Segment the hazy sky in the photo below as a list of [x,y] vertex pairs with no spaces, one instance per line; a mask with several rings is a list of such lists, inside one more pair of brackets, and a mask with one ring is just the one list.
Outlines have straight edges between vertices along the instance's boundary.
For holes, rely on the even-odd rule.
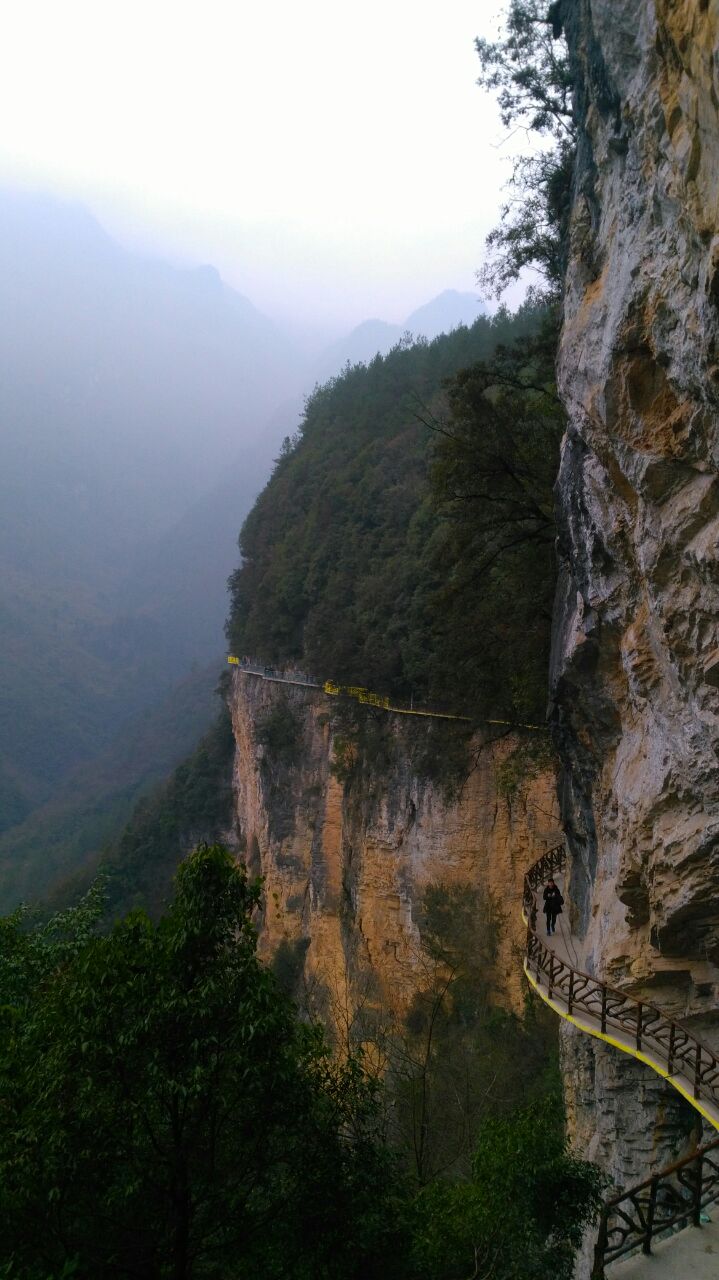
[[79,197],[124,241],[182,261],[214,263],[228,281],[277,318],[346,325],[374,315],[395,321],[445,287],[473,290],[485,234],[494,225],[515,141],[505,139],[493,102],[478,87],[474,36],[496,32],[501,4],[493,0],[366,0],[360,5],[334,0],[251,0],[5,0],[0,7],[0,178]]

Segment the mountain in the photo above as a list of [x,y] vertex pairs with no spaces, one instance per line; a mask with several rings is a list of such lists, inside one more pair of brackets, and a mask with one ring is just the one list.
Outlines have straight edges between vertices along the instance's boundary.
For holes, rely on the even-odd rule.
[[[241,529],[242,563],[231,579],[230,641],[234,654],[250,654],[273,666],[298,665],[322,678],[369,689],[406,702],[442,703],[465,715],[469,705],[478,717],[535,722],[544,716],[549,641],[548,610],[554,588],[554,533],[551,516],[557,449],[563,423],[552,394],[533,402],[507,390],[500,397],[485,371],[500,347],[504,352],[497,381],[526,378],[551,387],[553,360],[542,363],[545,316],[529,305],[513,316],[503,311],[428,342],[404,343],[385,356],[346,369],[309,398],[301,430],[291,441]],[[452,425],[442,434],[430,430],[439,420]]]
[[408,333],[415,338],[433,339],[439,335],[449,333],[460,325],[471,326],[479,316],[487,314],[485,305],[473,294],[451,290],[446,290],[411,313],[402,324],[391,324],[379,319],[367,320],[327,348],[314,366],[315,382],[322,382],[338,374],[347,364],[368,363],[376,354],[385,355]]
[[450,289],[442,292],[433,299],[412,312],[406,319],[403,327],[417,337],[424,337],[431,340],[440,335],[451,331],[461,325],[471,327],[479,316],[487,314],[486,306],[475,294]]
[[68,771],[54,795],[17,824],[0,835],[0,911],[10,910],[22,899],[36,900],[44,895],[54,879],[77,875],[87,863],[94,865],[100,852],[129,818],[135,804],[150,785],[162,779],[192,748],[209,724],[216,709],[215,690],[222,667],[219,658],[207,666],[192,672],[175,686],[153,707],[136,714],[94,758]]
[[82,207],[39,195],[2,189],[0,196],[0,427],[3,461],[0,492],[0,830],[13,826],[50,798],[74,768],[107,748],[125,723],[154,704],[197,662],[204,663],[222,650],[226,578],[234,560],[237,530],[269,471],[283,432],[265,425],[277,405],[299,391],[301,363],[286,338],[244,297],[226,286],[211,266],[186,271],[124,250]]
[[[0,319],[0,419],[3,436],[3,533],[13,539],[8,552],[13,560],[46,555],[46,534],[56,528],[74,556],[98,558],[168,527],[198,495],[212,486],[227,461],[246,449],[270,462],[273,445],[262,445],[263,421],[281,399],[296,388],[299,365],[284,336],[241,295],[226,286],[212,267],[185,271],[126,251],[113,241],[84,209],[44,197],[0,191],[0,276],[4,305]],[[22,517],[28,500],[45,512],[40,544]]]
[[[433,488],[439,444],[427,425],[431,413],[449,413],[448,388],[464,386],[468,373],[515,343],[525,370],[545,317],[529,306],[515,316],[483,317],[433,341],[405,345],[365,366],[360,363],[315,392],[308,401],[301,431],[293,436],[242,527],[242,563],[231,578],[230,645],[234,653],[250,653],[271,666],[296,666],[347,685],[361,685],[416,710],[443,707],[462,716],[460,723],[402,721],[420,728],[406,765],[450,792],[466,763],[467,716],[474,716],[486,740],[488,717],[500,717],[501,725],[528,718],[516,712],[538,686],[532,720],[544,715],[549,619],[542,603],[553,595],[554,578],[540,573],[547,543],[535,537],[513,552],[521,512],[515,502],[510,512],[510,550],[492,542],[492,572],[482,571],[483,545],[474,506],[448,517]],[[124,832],[107,841],[115,902],[126,906],[140,899],[156,907],[168,892],[177,863],[198,838],[214,839],[231,828],[233,736],[219,721],[175,774],[135,810]],[[281,843],[290,829],[300,793],[295,786],[305,767],[298,732],[281,684],[259,698],[257,723],[240,748],[234,782],[260,772],[271,792],[273,832]],[[339,717],[332,772],[341,783],[353,768],[353,738],[367,709],[330,699],[319,708],[318,731],[329,715]],[[537,434],[536,417],[512,403],[513,461],[522,465],[522,484],[530,484],[531,449],[521,448]],[[360,735],[373,772],[391,767],[382,725],[388,717],[370,711]],[[503,503],[500,457],[491,459],[493,498]],[[518,765],[505,762],[503,778],[509,796],[518,784],[511,768],[529,768],[523,754]],[[492,435],[491,401],[479,397],[477,411],[488,435]],[[455,538],[463,523],[475,544],[473,561]],[[541,447],[542,462],[548,454],[546,487],[550,504],[554,467],[552,449]],[[482,461],[459,445],[463,473]],[[99,863],[96,852],[77,867],[87,880]],[[250,861],[254,856],[252,839],[239,844]],[[315,779],[310,779],[303,805],[315,792]],[[469,580],[457,582],[457,571],[467,568]],[[552,379],[552,361],[538,380]],[[72,866],[57,866],[61,882]],[[55,884],[61,900],[69,887]]]
[[376,354],[386,354],[400,340],[403,331],[401,327],[378,319],[370,319],[360,324],[348,334],[329,346],[321,356],[315,367],[316,381],[322,382],[338,374],[346,364],[368,363]]

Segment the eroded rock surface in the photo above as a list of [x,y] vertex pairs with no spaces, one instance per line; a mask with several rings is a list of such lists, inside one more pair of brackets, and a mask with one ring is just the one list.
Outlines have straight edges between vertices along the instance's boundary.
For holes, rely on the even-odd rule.
[[[564,767],[562,802],[574,867],[575,928],[585,936],[588,964],[595,973],[672,1011],[703,1037],[719,1042],[719,741],[717,541],[719,534],[717,488],[719,381],[719,0],[567,0],[561,7],[576,74],[580,141],[560,365],[561,390],[569,415],[559,480],[561,574],[552,672],[555,729]],[[586,1118],[574,1126],[580,1149],[593,1148],[618,1182],[646,1177],[648,1150],[676,1155],[676,1126],[667,1138],[658,1119],[666,1092],[654,1099],[647,1079],[641,1106],[634,1106],[636,1070],[624,1064],[625,1087],[608,1084],[604,1051],[569,1036],[563,1058],[570,1110]],[[601,1135],[610,1094],[618,1110],[627,1109],[613,1149]],[[580,1066],[589,1053],[593,1071]]]
[[[423,891],[433,882],[495,896],[503,919],[491,981],[498,1001],[519,1011],[523,1004],[520,951],[524,936],[520,913],[522,880],[526,867],[559,838],[555,772],[545,769],[509,798],[498,791],[497,766],[517,744],[510,738],[478,752],[478,764],[456,798],[447,800],[442,787],[419,776],[399,750],[390,768],[375,771],[370,782],[339,780],[331,766],[346,748],[331,726],[331,702],[319,691],[280,686],[239,673],[234,676],[230,702],[236,741],[235,788],[237,821],[248,860],[265,878],[266,914],[259,942],[267,958],[281,953],[301,971],[306,988],[318,994],[320,1006],[330,1021],[351,1018],[361,1004],[403,1015],[427,976],[418,917]],[[296,727],[296,739],[282,764],[263,743],[263,727],[282,701],[289,708]]]

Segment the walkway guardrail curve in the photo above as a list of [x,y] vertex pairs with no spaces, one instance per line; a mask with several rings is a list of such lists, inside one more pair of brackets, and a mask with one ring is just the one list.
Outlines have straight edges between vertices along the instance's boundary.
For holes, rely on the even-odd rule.
[[[563,844],[549,850],[524,874],[523,915],[527,927],[524,972],[541,997],[558,1013],[583,1030],[644,1061],[672,1084],[715,1128],[719,1129],[719,1057],[681,1024],[653,1005],[633,997],[567,963],[537,934],[538,890],[544,880],[567,871],[567,853]],[[719,1201],[719,1138],[655,1174],[642,1183],[607,1200],[601,1212],[592,1280],[602,1280],[605,1265],[639,1248],[650,1254],[652,1242],[690,1224],[699,1225],[704,1208]]]
[[646,1254],[650,1254],[652,1243],[690,1225],[700,1227],[704,1210],[719,1202],[719,1137],[683,1159],[667,1167],[636,1186],[615,1196],[606,1202],[601,1212],[592,1280],[603,1280],[606,1265],[639,1248]]

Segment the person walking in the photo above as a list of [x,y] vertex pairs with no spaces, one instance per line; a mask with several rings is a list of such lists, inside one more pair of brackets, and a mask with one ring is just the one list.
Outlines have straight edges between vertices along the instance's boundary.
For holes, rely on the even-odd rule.
[[564,901],[563,897],[555,881],[550,877],[544,890],[543,897],[544,904],[543,909],[547,922],[547,936],[555,934],[557,916],[561,913]]

